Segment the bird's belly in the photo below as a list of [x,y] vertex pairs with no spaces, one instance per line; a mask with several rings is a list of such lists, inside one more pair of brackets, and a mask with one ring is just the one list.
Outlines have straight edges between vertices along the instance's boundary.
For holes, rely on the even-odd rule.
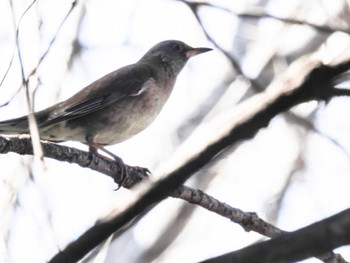
[[78,127],[72,128],[67,126],[67,122],[63,122],[56,124],[49,127],[39,129],[40,137],[40,138],[45,140],[57,142],[64,141],[76,141],[84,143],[86,143],[86,135],[84,127]]
[[[118,102],[93,113],[53,125],[40,130],[41,134],[41,138],[52,141],[64,141],[68,140],[77,141],[88,144],[110,145],[118,143],[126,140],[140,132],[150,125],[160,112],[171,92],[173,86],[167,87],[152,85],[144,92],[134,96],[130,96]],[[163,88],[166,92],[158,92]]]
[[[152,102],[152,103],[147,100],[142,100],[142,103],[138,100],[131,97],[128,103],[123,103],[119,104],[110,111],[105,111],[102,113],[108,115],[101,118],[102,123],[106,123],[105,127],[97,130],[99,130],[93,137],[93,142],[100,144],[115,144],[124,141],[137,134],[143,130],[150,125],[159,113],[164,103],[161,105],[157,100]],[[108,129],[105,128],[107,125]]]
[[140,132],[150,125],[156,116],[152,116],[150,115],[141,117],[138,115],[133,118],[133,114],[130,114],[130,116],[123,118],[119,118],[119,121],[110,125],[108,129],[104,129],[96,133],[93,137],[93,142],[99,144],[107,145],[111,144],[115,144],[126,140]]
[[109,145],[118,143],[126,140],[140,132],[150,125],[158,115],[166,101],[169,95],[168,93],[159,95],[159,87],[151,88],[146,92],[139,95],[129,97],[113,105],[107,107],[101,110],[85,117],[90,119],[90,124],[88,128],[87,139],[88,143],[94,143],[104,145]]

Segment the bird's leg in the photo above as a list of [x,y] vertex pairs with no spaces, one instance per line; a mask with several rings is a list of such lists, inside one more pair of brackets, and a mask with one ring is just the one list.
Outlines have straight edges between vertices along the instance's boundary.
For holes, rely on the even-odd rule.
[[[119,189],[123,184],[128,176],[128,174],[126,166],[123,160],[118,156],[109,151],[102,146],[100,145],[92,144],[94,145],[89,145],[89,152],[90,152],[100,157],[109,161],[113,161],[117,163],[121,169],[121,179],[116,190],[120,190]],[[97,152],[100,150],[113,158],[110,158]]]

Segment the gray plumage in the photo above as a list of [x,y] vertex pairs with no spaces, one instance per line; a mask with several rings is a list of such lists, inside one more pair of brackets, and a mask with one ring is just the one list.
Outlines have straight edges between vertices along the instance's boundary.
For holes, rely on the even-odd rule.
[[[212,50],[208,48],[193,48],[180,41],[168,40],[159,43],[150,49],[137,63],[126,66],[110,73],[95,81],[68,99],[41,111],[35,113],[41,138],[50,141],[78,141],[89,145],[92,150],[102,149],[106,145],[111,145],[126,140],[146,128],[157,116],[171,93],[178,75],[190,57]],[[29,134],[27,116],[0,122],[0,134]]]

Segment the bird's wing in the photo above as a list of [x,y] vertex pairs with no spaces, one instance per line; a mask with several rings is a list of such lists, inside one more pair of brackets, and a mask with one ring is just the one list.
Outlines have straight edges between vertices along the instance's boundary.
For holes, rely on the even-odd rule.
[[148,85],[144,85],[146,82],[153,78],[152,71],[147,65],[134,64],[122,68],[108,74],[92,83],[65,101],[57,104],[43,111],[50,112],[45,119],[38,122],[39,127],[46,127],[64,121],[76,118],[102,109],[127,97],[140,95]]

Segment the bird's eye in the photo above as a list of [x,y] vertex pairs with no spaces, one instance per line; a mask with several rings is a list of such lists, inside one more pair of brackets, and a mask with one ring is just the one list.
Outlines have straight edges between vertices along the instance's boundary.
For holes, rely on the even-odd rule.
[[175,44],[174,46],[174,50],[178,52],[178,53],[182,53],[184,49],[183,45],[179,44]]

